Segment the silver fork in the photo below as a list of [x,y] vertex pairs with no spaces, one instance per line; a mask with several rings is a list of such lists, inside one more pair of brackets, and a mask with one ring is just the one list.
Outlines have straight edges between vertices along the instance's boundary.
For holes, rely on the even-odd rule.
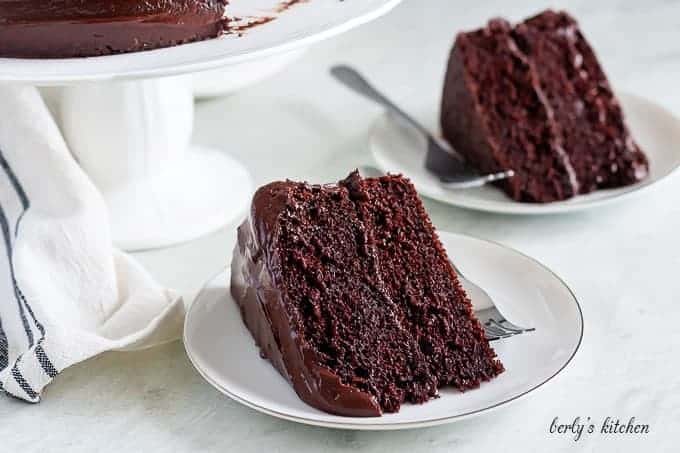
[[491,307],[474,312],[483,327],[486,337],[490,341],[494,341],[518,335],[536,330],[533,328],[528,328],[522,327],[510,322],[503,316],[494,303],[493,300],[486,291],[465,277],[463,273],[449,260],[461,283],[471,299],[480,302],[487,302],[483,305],[488,305]]

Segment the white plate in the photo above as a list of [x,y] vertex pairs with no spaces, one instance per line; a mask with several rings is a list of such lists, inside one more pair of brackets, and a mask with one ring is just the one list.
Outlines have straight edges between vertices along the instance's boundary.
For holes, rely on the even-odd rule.
[[[336,35],[380,17],[399,4],[402,0],[313,0],[295,5],[283,13],[276,15],[276,19],[269,23],[249,29],[240,37],[229,35],[214,39],[162,49],[110,56],[68,59],[0,59],[0,82],[20,82],[47,85],[83,81],[155,77],[214,69],[293,50]],[[282,0],[231,0],[227,14],[239,17],[256,16],[272,16],[276,7],[281,5]]]
[[518,252],[495,243],[451,233],[439,233],[451,257],[466,275],[486,289],[508,318],[521,325],[536,327],[536,332],[492,343],[507,371],[478,389],[462,393],[449,389],[443,389],[439,398],[422,405],[404,404],[399,413],[370,418],[356,418],[331,415],[309,406],[299,399],[293,389],[266,360],[262,359],[252,337],[241,320],[240,313],[228,290],[229,272],[223,272],[208,282],[190,308],[185,323],[184,342],[189,358],[202,376],[218,390],[248,407],[281,418],[306,424],[349,429],[381,430],[420,427],[452,422],[498,408],[532,392],[553,378],[570,362],[578,349],[583,335],[583,319],[579,305],[570,289],[551,271],[536,261]]
[[[650,176],[642,182],[625,188],[598,191],[565,201],[546,204],[519,203],[509,198],[499,189],[493,186],[462,190],[445,190],[440,187],[436,178],[427,172],[424,167],[425,145],[422,140],[387,114],[379,118],[372,130],[370,138],[370,147],[376,163],[382,170],[397,173],[402,173],[410,178],[422,195],[448,204],[476,210],[512,214],[542,214],[567,212],[590,208],[625,199],[629,196],[638,193],[670,175],[680,166],[680,121],[665,109],[645,99],[629,94],[621,94],[620,99],[633,135],[649,158],[650,164]],[[405,104],[415,117],[433,131],[439,131],[438,113],[439,103],[431,100],[419,99]]]

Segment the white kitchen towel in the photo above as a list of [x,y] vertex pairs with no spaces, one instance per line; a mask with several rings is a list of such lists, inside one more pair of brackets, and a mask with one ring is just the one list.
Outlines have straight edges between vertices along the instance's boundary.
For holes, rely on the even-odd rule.
[[181,331],[184,308],[180,297],[155,282],[146,271],[129,256],[112,247],[106,208],[101,195],[76,163],[37,90],[31,87],[0,86],[0,259],[0,388],[10,394],[30,402],[38,402],[44,387],[64,368],[105,351],[144,348],[177,338]]

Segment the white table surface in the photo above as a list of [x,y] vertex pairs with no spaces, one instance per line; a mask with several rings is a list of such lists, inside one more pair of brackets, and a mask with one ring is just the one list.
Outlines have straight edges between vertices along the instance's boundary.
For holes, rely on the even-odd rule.
[[[535,395],[497,412],[451,425],[403,432],[346,432],[302,426],[257,413],[228,399],[206,384],[192,368],[179,342],[143,352],[105,354],[66,370],[49,386],[40,405],[30,405],[5,397],[0,400],[0,451],[32,452],[55,451],[300,451],[414,452],[563,451],[678,451],[675,441],[680,421],[680,254],[680,177],[674,177],[642,196],[619,205],[583,213],[528,218],[475,213],[430,202],[425,203],[438,228],[496,240],[530,254],[554,269],[574,289],[582,304],[586,328],[582,349],[568,369]],[[194,141],[229,151],[248,165],[258,185],[279,178],[304,178],[318,182],[335,181],[366,159],[366,132],[379,110],[334,83],[326,73],[331,63],[348,62],[357,65],[397,100],[412,97],[426,85],[440,86],[447,51],[456,31],[481,25],[489,16],[501,14],[517,20],[546,6],[540,1],[409,0],[384,19],[314,48],[298,64],[272,79],[229,97],[199,104]],[[596,1],[577,0],[560,3],[578,17],[616,87],[648,97],[680,115],[680,2],[624,0]],[[227,264],[235,241],[235,224],[217,233],[178,247],[136,255],[164,283],[180,290],[189,301],[203,281]],[[650,424],[649,435],[588,435],[576,443],[571,437],[547,432],[555,416],[566,422],[580,415],[600,422],[606,415]]]

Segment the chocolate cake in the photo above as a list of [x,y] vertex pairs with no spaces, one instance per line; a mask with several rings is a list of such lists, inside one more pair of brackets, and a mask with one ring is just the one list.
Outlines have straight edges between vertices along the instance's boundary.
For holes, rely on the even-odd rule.
[[0,57],[45,58],[58,58],[96,56],[153,49],[216,37],[223,32],[225,24],[224,16],[227,0],[86,0],[26,0],[22,1],[0,1]]
[[440,387],[451,386],[462,391],[475,388],[504,371],[491,348],[415,190],[408,180],[400,176],[363,179],[355,172],[337,184],[320,186],[288,181],[271,183],[259,189],[254,196],[250,216],[238,229],[238,241],[232,262],[231,291],[245,322],[262,353],[292,385],[302,400],[323,411],[346,416],[377,416],[385,412],[397,412],[403,402],[422,403],[436,396]]
[[551,202],[602,189],[620,187],[636,183],[647,176],[649,168],[647,159],[633,139],[624,121],[623,112],[593,51],[579,29],[577,22],[566,13],[548,10],[513,27],[503,19],[492,19],[484,29],[459,34],[450,56],[442,100],[441,123],[444,136],[468,161],[485,174],[513,168],[515,176],[498,184],[516,201],[532,202]]

